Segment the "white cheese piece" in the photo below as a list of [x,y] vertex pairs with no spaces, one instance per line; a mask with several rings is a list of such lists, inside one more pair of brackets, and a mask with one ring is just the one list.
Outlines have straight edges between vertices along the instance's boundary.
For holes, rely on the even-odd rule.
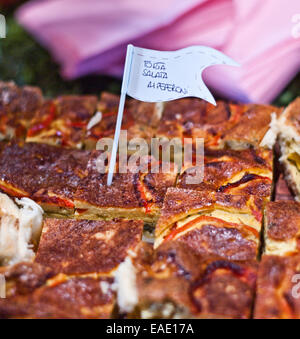
[[97,112],[91,119],[88,124],[87,126],[87,130],[89,130],[99,123],[100,121],[101,123],[102,117],[102,112]]
[[34,257],[34,252],[31,243],[34,240],[38,240],[41,232],[43,209],[34,202],[27,198],[23,198],[15,201],[22,207],[19,210],[18,206],[6,195],[0,193],[0,262],[5,265],[11,265],[23,261],[32,261]]
[[17,198],[16,200],[17,204],[22,207],[20,211],[20,228],[26,230],[30,230],[30,236],[29,240],[38,241],[40,237],[42,229],[43,215],[43,209],[36,203],[32,200],[28,198],[23,198],[19,200]]
[[105,295],[110,291],[111,287],[111,285],[106,281],[101,281],[100,283],[100,287],[103,294]]
[[113,284],[113,288],[117,293],[117,300],[120,311],[125,313],[133,311],[138,302],[138,293],[136,285],[136,272],[131,259],[128,255],[123,263],[121,263],[115,273],[115,283]]

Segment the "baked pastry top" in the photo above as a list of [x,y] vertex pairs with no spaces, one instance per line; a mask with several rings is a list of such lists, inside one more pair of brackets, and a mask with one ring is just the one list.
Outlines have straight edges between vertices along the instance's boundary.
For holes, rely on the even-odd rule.
[[136,306],[128,317],[157,318],[173,318],[177,319],[188,318],[249,318],[254,297],[257,266],[256,262],[235,262],[200,256],[191,250],[183,243],[167,243],[159,247],[153,254],[153,249],[148,245],[142,245],[133,261],[136,277],[136,292],[138,296]]
[[[147,141],[150,146],[151,139],[154,135],[154,130],[159,119],[157,116],[159,108],[156,108],[156,104],[144,103],[133,100],[127,100],[123,114],[122,125],[122,130],[127,132],[128,141],[134,138],[142,138]],[[84,139],[84,144],[86,149],[95,149],[97,142],[100,138],[113,138],[114,136],[120,98],[119,96],[104,92],[102,94],[97,106],[98,118],[90,127],[88,124]]]
[[0,299],[0,319],[6,318],[53,319],[62,319],[81,318],[85,319],[108,318],[112,315],[115,299],[115,295],[111,288],[113,281],[111,277],[91,276],[71,276],[59,275],[55,276],[53,272],[44,266],[35,263],[25,264],[22,263],[9,268],[1,270],[6,279],[6,299]]
[[[175,146],[188,137],[193,154],[192,161],[185,163],[179,171],[175,162],[182,157],[182,152],[174,153],[169,170],[163,170],[166,163],[160,161],[160,148],[156,158],[146,155],[131,163],[125,172],[120,172],[122,159],[118,158],[112,186],[107,186],[108,159],[100,161],[104,153],[95,149],[99,138],[108,137],[113,138],[120,97],[104,92],[99,101],[96,96],[64,96],[46,100],[39,89],[0,82],[0,189],[13,199],[25,197],[36,201],[45,211],[41,239],[37,233],[33,241],[25,241],[35,260],[7,267],[0,267],[0,274],[6,278],[6,299],[0,299],[0,318],[110,318],[114,317],[143,318],[251,318],[255,304],[255,318],[300,318],[298,300],[294,295],[300,260],[298,251],[300,216],[300,205],[294,201],[269,201],[276,199],[294,199],[277,181],[282,170],[276,161],[278,151],[274,144],[277,134],[286,180],[294,193],[300,197],[300,152],[299,121],[300,103],[298,99],[285,110],[271,106],[238,104],[219,101],[215,107],[201,100],[188,98],[166,103],[145,103],[130,99],[126,102],[122,128],[127,130],[128,161],[136,145],[136,141],[129,147],[131,138],[143,137],[149,147],[152,138],[156,136],[158,141],[176,138]],[[34,228],[33,212],[26,198],[22,209],[15,209],[14,235],[20,250],[29,230]],[[201,166],[195,167],[195,145],[198,138],[204,138],[203,179],[196,183],[187,180],[197,175]],[[2,239],[9,233],[11,221],[1,199],[0,228]],[[155,226],[154,240],[148,233]],[[276,197],[272,194],[276,184]]]
[[[259,148],[240,151],[228,150],[218,150],[204,149],[203,169],[201,166],[193,166],[193,164],[185,164],[177,181],[177,187],[199,190],[208,190],[230,194],[247,195],[254,195],[264,197],[267,199],[271,199],[273,180],[273,152],[267,149]],[[187,180],[191,179],[202,170],[203,178],[202,182],[196,183]]]
[[300,319],[299,280],[299,265],[300,259],[298,255],[285,257],[264,255],[260,264],[258,274],[255,307],[254,318],[259,319]]
[[35,261],[52,269],[56,274],[61,273],[72,275],[95,273],[100,273],[111,274],[126,257],[129,251],[134,251],[141,240],[143,229],[143,221],[137,221],[119,220],[105,221],[83,220],[59,219],[51,219],[47,218],[44,222],[42,234]]
[[191,250],[203,255],[210,255],[217,256],[231,260],[255,260],[258,255],[260,233],[262,226],[262,199],[252,196],[246,196],[228,195],[221,193],[193,191],[174,188],[170,188],[167,192],[161,214],[156,227],[155,234],[155,248],[169,241],[184,242]]
[[27,128],[28,128],[33,117],[42,104],[44,99],[43,98],[42,91],[36,87],[26,86],[22,88],[18,87],[14,82],[1,82],[0,83],[0,140],[9,140],[15,137],[25,139]]
[[47,101],[36,114],[32,120],[27,135],[26,142],[33,142],[46,143],[51,145],[75,148],[81,149],[83,147],[84,137],[86,133],[86,128],[90,120],[96,111],[97,103],[97,97],[93,96],[63,96],[53,100]]
[[237,150],[241,150],[253,147],[258,148],[263,140],[268,131],[272,113],[275,113],[276,116],[280,116],[282,109],[276,107],[263,105],[250,105],[227,103],[223,101],[218,101],[216,107],[202,100],[186,98],[171,102],[165,103],[160,123],[156,134],[158,137],[177,138],[181,140],[184,138],[192,138],[194,143],[196,138],[204,138],[206,148],[220,149],[227,147]]
[[264,221],[265,225],[265,249],[264,253],[268,255],[272,255],[287,256],[299,253],[300,220],[300,203],[293,201],[279,201],[275,202],[270,202],[266,205]]

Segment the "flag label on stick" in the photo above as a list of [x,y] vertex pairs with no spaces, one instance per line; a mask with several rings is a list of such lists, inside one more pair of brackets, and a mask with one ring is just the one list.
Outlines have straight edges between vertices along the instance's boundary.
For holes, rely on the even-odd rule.
[[202,78],[203,71],[207,68],[216,65],[240,66],[234,60],[215,49],[203,46],[192,46],[176,51],[160,51],[145,49],[128,45],[125,64],[118,115],[111,157],[109,166],[108,179],[107,184],[111,186],[114,171],[124,108],[126,96],[127,94],[135,99],[146,102],[162,102],[174,100],[186,97],[197,97],[205,100],[212,104],[217,105],[214,98],[205,84]]
[[131,46],[132,57],[131,66],[127,92],[128,95],[138,100],[148,102],[157,102],[174,100],[185,97],[197,97],[205,100],[215,105],[215,101],[202,79],[202,72],[208,67],[216,65],[222,65],[239,66],[236,62],[222,53],[212,48],[201,46],[194,46],[171,52],[150,50]]

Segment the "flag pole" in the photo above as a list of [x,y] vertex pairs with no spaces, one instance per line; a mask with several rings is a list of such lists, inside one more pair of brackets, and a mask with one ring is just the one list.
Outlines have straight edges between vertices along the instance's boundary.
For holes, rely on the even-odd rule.
[[127,47],[126,59],[125,62],[123,78],[122,84],[121,93],[119,104],[118,113],[115,131],[114,139],[109,167],[108,175],[107,180],[107,184],[109,187],[112,183],[114,171],[116,163],[117,151],[118,147],[121,128],[123,115],[125,104],[127,91],[130,78],[131,67],[132,63],[133,52],[134,46],[130,44]]

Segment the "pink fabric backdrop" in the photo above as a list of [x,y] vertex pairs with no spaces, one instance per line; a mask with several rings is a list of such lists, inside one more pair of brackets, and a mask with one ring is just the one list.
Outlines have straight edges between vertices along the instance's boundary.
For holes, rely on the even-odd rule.
[[207,83],[218,93],[228,98],[242,101],[271,102],[300,69],[300,38],[293,37],[292,31],[298,23],[292,22],[293,15],[300,14],[300,0],[153,0],[149,1],[135,0],[113,0],[109,1],[93,0],[43,0],[26,3],[18,10],[17,15],[19,22],[50,50],[55,58],[62,66],[62,74],[67,78],[74,78],[90,73],[110,74],[118,76],[122,75],[125,51],[128,43],[141,47],[163,50],[174,50],[193,45],[207,45],[221,50],[242,64],[242,68],[213,67],[206,71],[205,76]]

